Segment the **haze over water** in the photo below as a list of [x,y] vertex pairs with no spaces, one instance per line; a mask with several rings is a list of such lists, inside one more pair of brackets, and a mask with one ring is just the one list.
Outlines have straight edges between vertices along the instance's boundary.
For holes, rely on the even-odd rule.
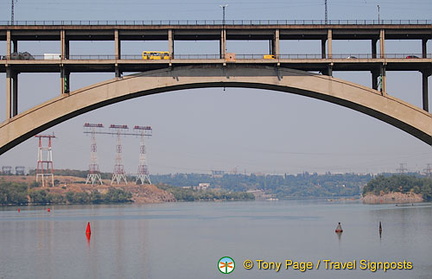
[[[430,203],[411,206],[379,205],[365,205],[358,203],[332,203],[324,201],[279,201],[273,202],[172,203],[147,205],[93,206],[53,206],[50,213],[43,207],[22,208],[20,213],[16,208],[3,208],[0,212],[0,278],[317,278],[429,278],[432,273],[432,224]],[[360,269],[360,260],[376,262],[412,262],[413,268],[409,270],[378,270],[374,272]],[[285,269],[285,260],[317,263],[322,260],[320,268],[302,272],[291,268]],[[226,275],[218,272],[218,260],[226,255],[235,259],[236,266],[233,273]],[[345,262],[356,261],[356,270],[331,270],[325,267],[324,260]],[[257,260],[284,263],[279,271],[259,269]],[[87,222],[91,222],[92,232],[90,240],[86,240],[85,231]],[[242,263],[246,260],[252,260],[255,266],[250,270],[245,270]],[[341,222],[344,232],[339,236],[334,232],[337,222]],[[378,227],[380,220],[383,225],[383,232],[380,238]]]

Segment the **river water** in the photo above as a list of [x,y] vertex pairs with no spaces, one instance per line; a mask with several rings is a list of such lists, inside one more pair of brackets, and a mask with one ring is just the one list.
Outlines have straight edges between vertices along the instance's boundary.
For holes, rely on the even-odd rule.
[[[356,202],[339,203],[324,201],[278,201],[274,202],[220,202],[198,203],[171,203],[147,205],[52,206],[49,213],[46,207],[26,207],[19,210],[15,207],[0,208],[0,278],[186,278],[390,278],[432,278],[432,204],[417,204],[406,206],[384,205],[366,205]],[[233,273],[225,274],[219,271],[219,259],[229,255],[235,262]],[[345,231],[338,236],[334,231],[339,221]],[[91,225],[92,233],[88,240],[85,233],[88,221]],[[247,271],[242,264],[248,260],[252,261],[253,268]],[[382,235],[377,229],[382,222]],[[375,272],[375,263],[382,263]],[[276,267],[281,263],[279,271],[270,268]],[[386,266],[391,269],[383,271]]]

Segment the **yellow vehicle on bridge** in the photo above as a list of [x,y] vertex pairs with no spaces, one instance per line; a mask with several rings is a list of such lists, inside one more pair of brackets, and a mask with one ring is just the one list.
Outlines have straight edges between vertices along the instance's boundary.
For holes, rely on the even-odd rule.
[[276,59],[275,55],[271,54],[265,54],[264,56],[263,54],[263,59]]
[[142,59],[147,60],[166,60],[170,59],[170,56],[168,51],[143,51],[142,54]]

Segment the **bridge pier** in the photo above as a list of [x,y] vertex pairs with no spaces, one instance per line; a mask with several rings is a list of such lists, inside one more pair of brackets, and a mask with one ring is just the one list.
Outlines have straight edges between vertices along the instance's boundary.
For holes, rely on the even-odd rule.
[[328,56],[327,58],[331,59],[333,58],[332,51],[333,33],[331,29],[329,29],[327,33],[327,48]]
[[378,80],[380,76],[380,70],[376,70],[376,69],[371,71],[372,79],[372,89],[376,90],[380,89],[378,88],[379,86],[379,82]]
[[380,77],[379,88],[382,95],[387,95],[386,86],[386,65],[384,64],[380,66]]
[[277,29],[274,31],[274,35],[273,40],[271,40],[270,44],[271,50],[270,48],[270,53],[275,56],[276,59],[279,59],[280,57],[280,34],[279,29]]
[[16,72],[9,66],[6,70],[6,119],[9,119],[13,117],[18,114],[18,73]]
[[225,28],[221,30],[220,45],[220,53],[221,59],[225,59],[226,55],[227,48],[226,43],[226,32]]
[[61,81],[61,94],[66,94],[70,93],[70,71],[69,71],[63,66],[60,71]]
[[371,49],[372,51],[372,58],[377,58],[377,44],[378,40],[376,39],[372,39]]
[[174,41],[173,30],[171,29],[169,30],[168,31],[168,48],[169,54],[172,60],[173,58],[174,60]]
[[423,108],[424,110],[429,112],[429,105],[428,90],[429,88],[428,83],[428,79],[430,75],[431,77],[431,70],[427,71],[422,71],[422,94]]

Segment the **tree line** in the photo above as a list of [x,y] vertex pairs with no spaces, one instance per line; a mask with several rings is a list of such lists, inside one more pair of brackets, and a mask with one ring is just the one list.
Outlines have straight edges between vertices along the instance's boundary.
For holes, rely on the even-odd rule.
[[50,193],[49,190],[36,190],[30,185],[24,183],[8,182],[0,181],[0,205],[16,205],[39,204],[94,204],[117,203],[126,203],[131,202],[132,194],[129,192],[122,189],[110,188],[108,189],[107,193],[101,193],[96,190],[89,193],[87,192],[67,192],[64,194]]
[[186,188],[171,186],[164,184],[158,184],[157,187],[173,194],[177,201],[212,201],[219,200],[230,201],[237,200],[235,201],[244,200],[254,200],[254,196],[252,193],[240,192],[232,192],[224,190],[209,189],[205,190],[198,190],[190,188]]
[[399,174],[401,175],[393,175],[389,176],[383,175],[379,175],[367,183],[367,184],[363,189],[363,195],[370,193],[377,195],[383,194],[391,192],[398,192],[405,193],[412,192],[418,194],[422,194],[424,201],[432,201],[432,178]]
[[279,199],[303,198],[318,197],[339,197],[360,196],[362,187],[374,177],[370,174],[354,174],[350,173],[340,174],[335,174],[329,173],[321,174],[304,172],[296,175],[271,175],[239,174],[225,174],[216,176],[208,174],[185,174],[151,175],[152,183],[173,185],[182,187],[187,186],[195,186],[201,183],[210,183],[212,188],[219,188],[227,191],[240,192],[250,190],[263,190],[265,193],[270,194]]

